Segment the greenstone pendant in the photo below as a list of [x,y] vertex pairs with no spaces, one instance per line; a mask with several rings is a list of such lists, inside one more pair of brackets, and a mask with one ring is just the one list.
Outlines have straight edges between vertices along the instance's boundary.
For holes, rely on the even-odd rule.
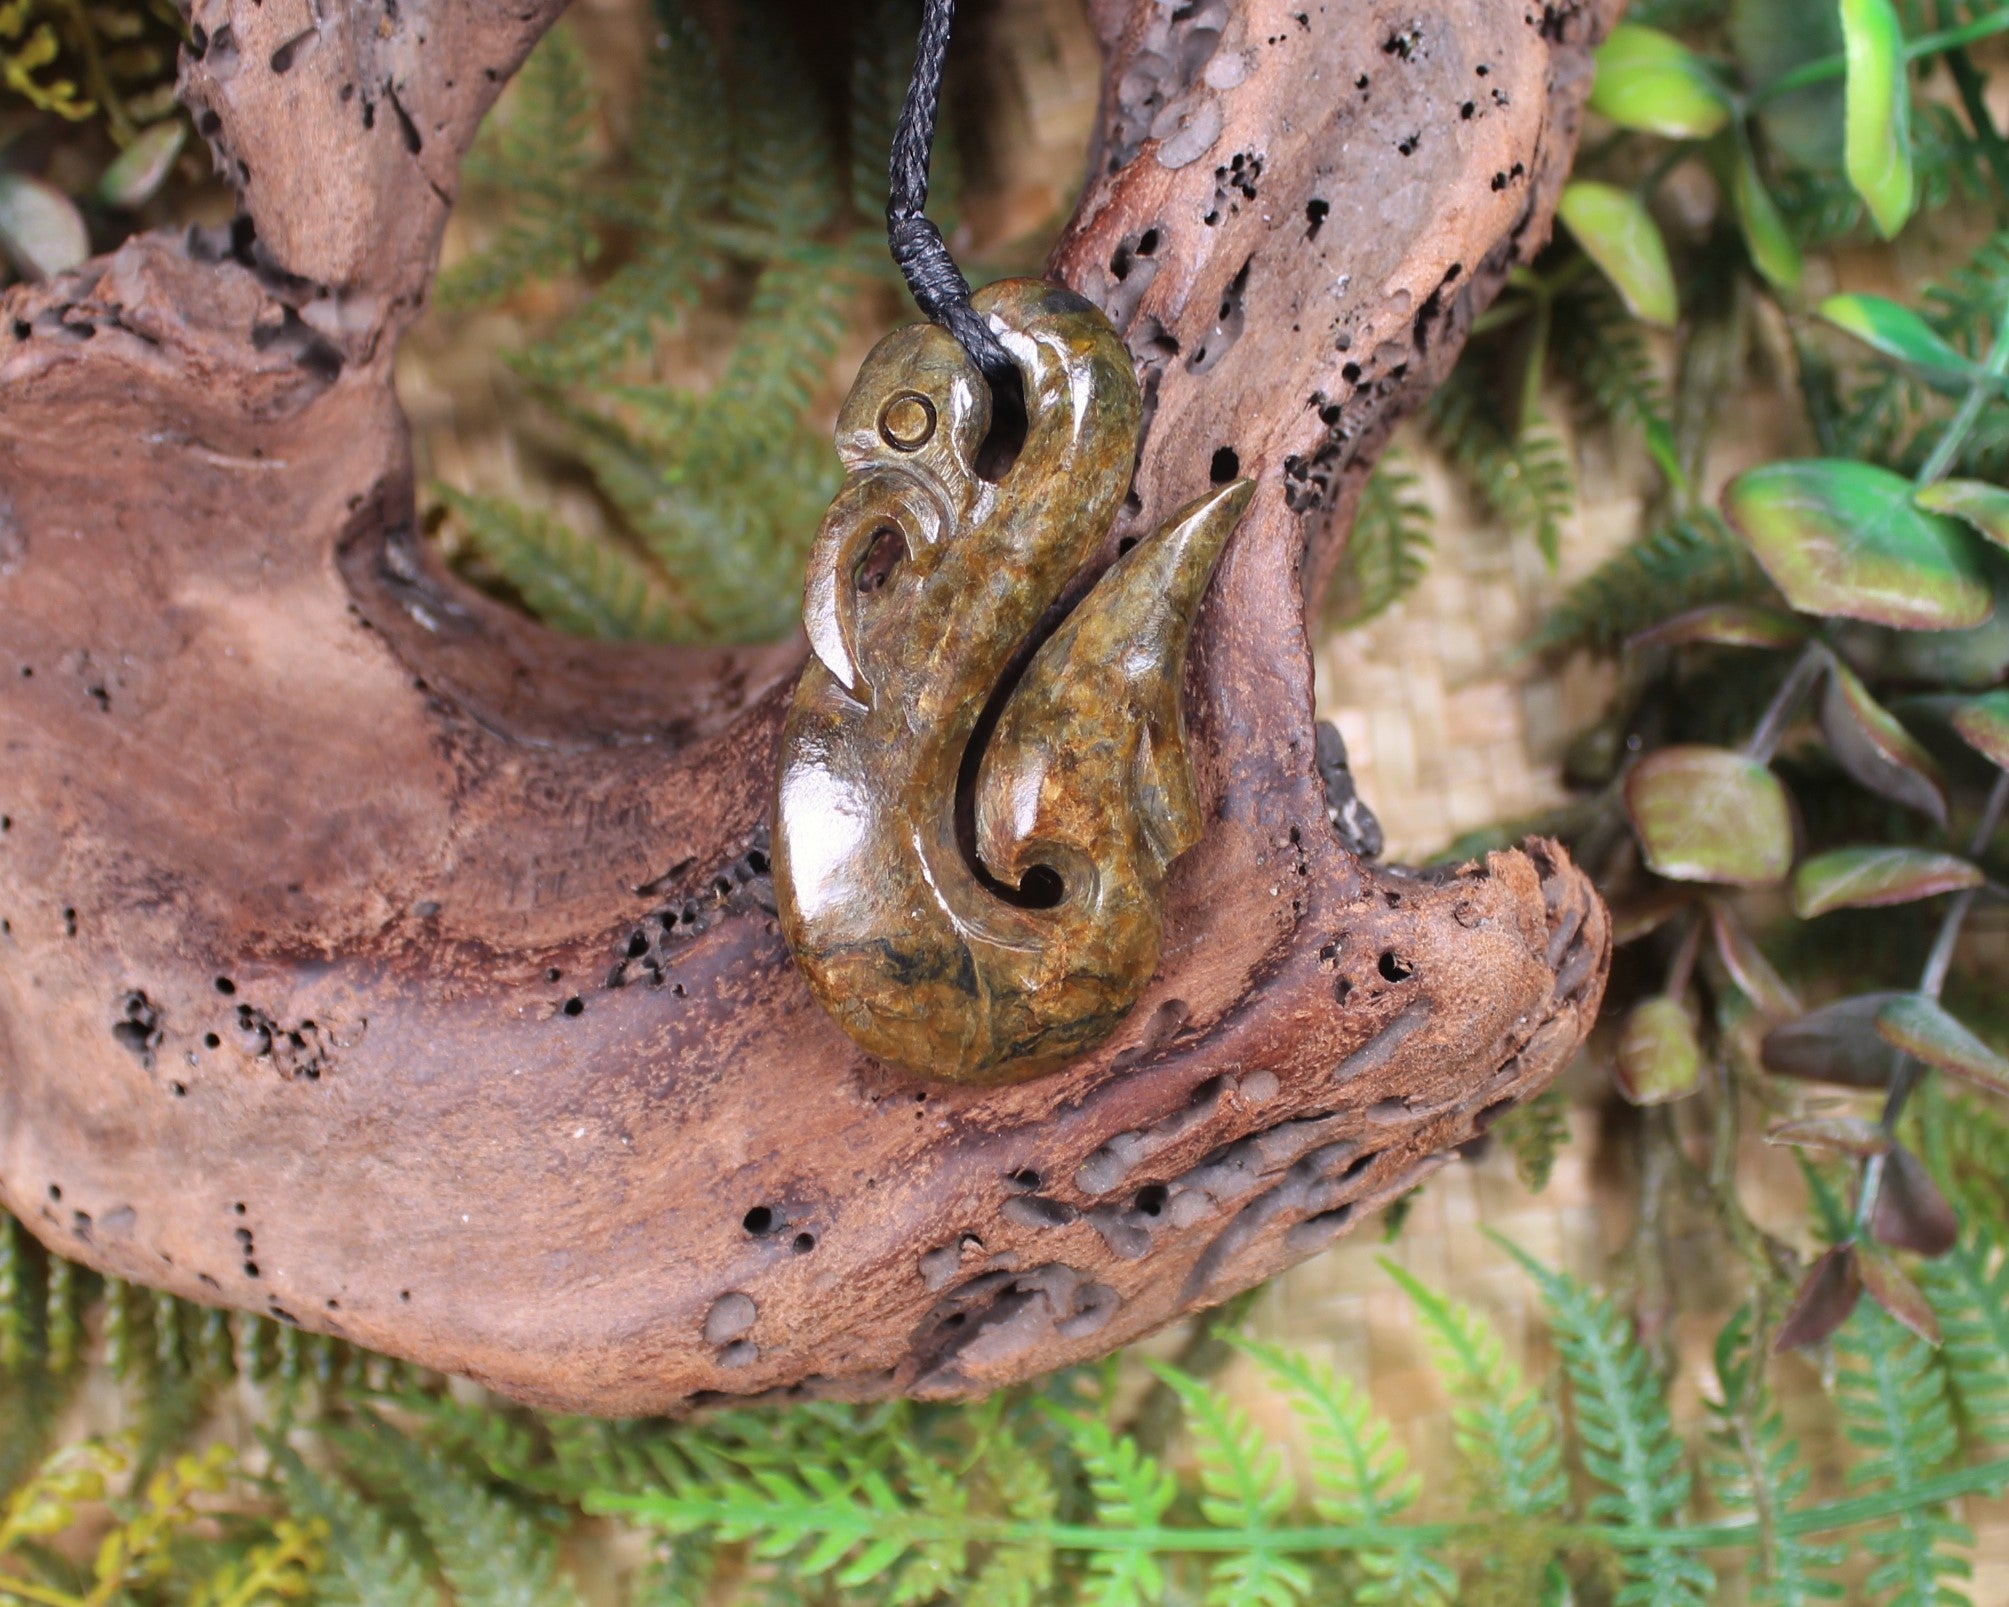
[[991,393],[976,367],[947,332],[925,323],[890,333],[867,358],[837,421],[836,442],[848,474],[822,524],[809,560],[804,619],[813,651],[783,728],[774,813],[774,870],[784,936],[817,997],[862,1049],[922,1076],[977,1085],[1016,1082],[1052,1069],[1103,1042],[1138,998],[1159,961],[1166,868],[1200,837],[1201,821],[1180,706],[1181,673],[1194,617],[1223,547],[1254,490],[1246,479],[1210,491],[1117,560],[1034,653],[1008,694],[993,707],[1043,617],[1106,538],[1131,480],[1140,426],[1140,390],[1126,349],[1102,312],[1072,292],[1038,280],[992,284],[974,298],[1018,364],[1026,386],[1027,434],[1015,461],[993,482],[975,467],[991,421]]

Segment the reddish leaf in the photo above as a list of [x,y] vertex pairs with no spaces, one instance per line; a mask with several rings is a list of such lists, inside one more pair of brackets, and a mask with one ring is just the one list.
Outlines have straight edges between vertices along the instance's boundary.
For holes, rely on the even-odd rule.
[[1873,992],[1829,1004],[1766,1034],[1760,1056],[1766,1069],[1778,1075],[1855,1087],[1882,1088],[1888,1084],[1898,1056],[1876,1030],[1877,1014],[1884,1005],[1901,995],[1891,992]]
[[1616,1076],[1620,1090],[1630,1102],[1639,1105],[1666,1103],[1692,1093],[1700,1081],[1702,1053],[1690,1015],[1679,1000],[1661,994],[1645,1000],[1628,1013],[1616,1055]]
[[1833,757],[1852,778],[1870,790],[1924,814],[1943,827],[1947,820],[1947,806],[1938,766],[1909,733],[1871,695],[1851,669],[1836,659],[1831,665],[1820,712],[1821,724]]
[[1958,856],[1931,850],[1901,847],[1874,847],[1837,850],[1805,860],[1794,874],[1793,897],[1796,913],[1804,919],[1842,908],[1882,907],[1916,901],[1951,891],[1980,885],[1985,878],[1979,868]]
[[1989,1046],[1935,1001],[1920,993],[1901,993],[1892,997],[1876,1012],[1875,1029],[1888,1043],[1930,1065],[2000,1093],[2009,1094],[2009,1060]]
[[1657,750],[1643,757],[1627,774],[1624,789],[1626,807],[1648,865],[1658,874],[1676,880],[1754,886],[1775,883],[1786,875],[1792,856],[1792,820],[1784,788],[1764,764],[1728,749],[1683,744]]
[[1765,648],[1788,648],[1802,645],[1811,633],[1805,621],[1785,611],[1735,604],[1718,604],[1691,610],[1662,621],[1632,635],[1626,645],[1632,648],[1704,644]]
[[1893,1141],[1880,1125],[1861,1117],[1825,1116],[1788,1120],[1769,1129],[1765,1135],[1767,1143],[1827,1150],[1863,1158],[1890,1151]]
[[1971,746],[2000,768],[2009,769],[2009,691],[1994,691],[1969,701],[1953,715],[1951,722],[1956,733]]
[[1818,1344],[1830,1337],[1845,1322],[1860,1298],[1862,1288],[1853,1244],[1841,1244],[1828,1251],[1817,1260],[1801,1284],[1792,1305],[1775,1338],[1773,1348],[1775,1353]]
[[1938,1322],[1924,1296],[1910,1277],[1905,1274],[1888,1252],[1872,1244],[1858,1246],[1857,1259],[1862,1286],[1875,1302],[1897,1320],[1931,1345],[1937,1346],[1941,1339]]
[[1892,1146],[1885,1159],[1877,1198],[1872,1210],[1871,1231],[1878,1242],[1931,1257],[1942,1255],[1952,1248],[1958,1238],[1959,1224],[1956,1214],[1918,1156],[1902,1146]]
[[1767,1016],[1782,1019],[1800,1016],[1803,1007],[1796,995],[1767,959],[1727,905],[1713,900],[1708,908],[1715,951],[1738,988]]
[[1629,898],[1612,908],[1612,940],[1615,947],[1622,947],[1655,932],[1669,920],[1694,906],[1694,895],[1686,890],[1657,887]]

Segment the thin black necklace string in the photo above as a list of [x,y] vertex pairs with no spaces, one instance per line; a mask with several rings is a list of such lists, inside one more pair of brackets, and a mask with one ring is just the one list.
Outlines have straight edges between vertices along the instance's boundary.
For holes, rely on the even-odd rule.
[[954,0],[925,0],[915,64],[890,152],[887,230],[890,252],[922,313],[952,334],[997,390],[1016,394],[1020,384],[1017,367],[985,320],[972,307],[970,285],[953,259],[937,226],[925,216],[932,148],[937,126],[941,88],[954,13]]

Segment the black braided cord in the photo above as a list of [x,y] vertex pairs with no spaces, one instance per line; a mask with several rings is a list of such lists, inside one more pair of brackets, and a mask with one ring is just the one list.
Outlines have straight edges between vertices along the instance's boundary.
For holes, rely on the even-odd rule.
[[951,256],[938,227],[923,214],[928,196],[930,159],[937,125],[941,87],[954,13],[954,0],[925,0],[916,61],[890,152],[887,226],[890,251],[922,313],[953,335],[995,388],[1017,388],[1017,367],[985,320],[972,307],[970,285]]

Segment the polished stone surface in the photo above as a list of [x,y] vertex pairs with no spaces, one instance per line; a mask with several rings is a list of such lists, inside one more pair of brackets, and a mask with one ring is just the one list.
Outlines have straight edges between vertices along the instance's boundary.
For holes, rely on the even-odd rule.
[[1222,549],[1254,488],[1241,479],[1200,497],[1118,559],[1033,654],[985,736],[986,717],[1048,610],[1107,537],[1132,476],[1141,413],[1130,355],[1100,311],[1068,290],[1026,279],[993,285],[977,296],[1025,375],[1028,422],[1022,450],[995,481],[977,471],[992,412],[989,389],[950,335],[928,324],[893,332],[868,357],[838,420],[836,443],[848,472],[810,555],[804,616],[814,656],[799,684],[782,739],[774,819],[775,881],[786,940],[821,1002],[868,1053],[925,1076],[964,1083],[1016,1082],[1050,1070],[1102,1042],[1135,1002],[1159,961],[1165,869],[1199,838],[1201,824],[1180,707],[1181,673],[1193,619]]

